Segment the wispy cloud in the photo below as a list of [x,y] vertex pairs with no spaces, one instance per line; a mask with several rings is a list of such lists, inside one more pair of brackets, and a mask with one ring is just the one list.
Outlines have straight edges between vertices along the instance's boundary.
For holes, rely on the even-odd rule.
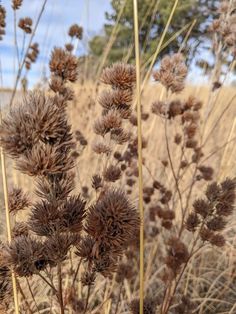
[[[39,81],[44,70],[47,65],[49,58],[51,49],[55,46],[62,46],[68,39],[67,32],[70,24],[77,23],[83,26],[85,35],[82,43],[80,43],[80,48],[77,54],[83,54],[86,48],[88,39],[94,34],[102,32],[105,19],[105,11],[110,11],[110,0],[49,0],[39,25],[35,38],[35,42],[38,42],[40,46],[40,56],[38,64],[33,64],[32,69],[29,73],[28,78],[31,87]],[[3,83],[3,87],[12,87],[15,79],[16,57],[14,45],[14,17],[10,0],[0,1],[7,11],[7,22],[6,35],[0,43],[0,53]],[[35,21],[42,6],[43,0],[23,0],[23,5],[17,12],[17,18],[29,16]],[[23,40],[23,33],[18,27],[17,34],[19,49],[21,51]]]

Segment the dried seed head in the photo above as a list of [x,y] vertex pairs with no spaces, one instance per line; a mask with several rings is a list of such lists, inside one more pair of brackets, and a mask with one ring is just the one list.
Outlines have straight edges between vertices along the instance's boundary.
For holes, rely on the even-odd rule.
[[44,243],[44,250],[50,260],[51,261],[55,263],[61,262],[65,260],[67,256],[69,250],[72,246],[76,246],[78,243],[80,239],[80,237],[76,234],[62,233],[64,234],[54,235],[52,236],[47,238]]
[[221,216],[218,216],[214,217],[210,220],[207,222],[207,226],[209,230],[216,231],[221,231],[225,228],[226,224],[226,222]]
[[214,234],[214,232],[205,227],[204,227],[202,228],[201,228],[200,232],[200,236],[203,242],[204,241],[210,241],[210,240]]
[[121,176],[121,172],[120,168],[114,165],[110,165],[104,170],[103,174],[104,178],[104,180],[109,182],[113,182],[117,181],[120,177]]
[[174,140],[175,144],[179,145],[180,144],[182,140],[182,136],[181,135],[177,133],[175,136]]
[[157,101],[153,103],[152,106],[152,111],[154,114],[161,115],[165,115],[166,111],[167,105],[165,102],[161,101]]
[[81,277],[81,281],[83,286],[89,286],[94,285],[96,278],[96,274],[93,270],[92,272],[87,271],[83,273]]
[[69,36],[73,38],[73,37],[77,37],[76,38],[81,40],[83,36],[83,28],[77,24],[74,24],[70,26],[68,33]]
[[131,133],[126,131],[122,128],[117,128],[112,130],[111,131],[111,140],[112,140],[117,144],[121,145],[129,141],[131,137]]
[[199,167],[198,168],[198,169],[201,173],[203,177],[204,180],[209,181],[213,179],[213,177],[214,171],[212,167],[201,166]]
[[31,28],[33,23],[32,19],[29,17],[25,17],[27,18],[21,18],[18,23],[18,27],[22,29],[26,34],[31,34],[32,32],[32,28]]
[[14,238],[7,249],[7,253],[6,258],[7,262],[12,266],[16,274],[21,277],[26,277],[31,276],[46,268],[49,262],[49,261],[45,254],[42,243],[28,236],[20,236]]
[[118,266],[118,268],[116,274],[116,281],[117,283],[121,283],[125,280],[124,279],[130,280],[134,275],[134,273],[133,266],[131,264],[127,263],[120,263]]
[[107,91],[108,90],[103,91],[99,98],[99,102],[102,107],[107,110],[116,109],[120,110],[129,108],[131,106],[132,98],[132,91],[128,90],[124,90],[116,89],[115,90]]
[[3,35],[5,35],[6,19],[6,12],[5,8],[1,5],[0,6],[0,40],[4,39],[3,38]]
[[57,143],[61,145],[61,142],[66,140],[67,144],[72,145],[72,135],[70,132],[70,127],[67,122],[64,108],[58,107],[58,103],[56,98],[48,98],[42,93],[30,93],[24,100],[23,105],[14,106],[2,121],[0,128],[0,134],[1,136],[0,143],[4,150],[8,154],[13,158],[18,158],[29,153],[32,148],[36,143],[41,142],[49,144],[55,144]]
[[3,28],[5,28],[6,24],[5,20],[6,16],[6,10],[1,4],[0,7],[0,26]]
[[[0,267],[0,311],[3,311],[0,313],[6,314],[12,299],[12,290],[13,292],[12,286],[11,273],[8,267],[5,266],[1,264]],[[0,243],[1,248],[1,252],[4,248],[2,244],[1,245]]]
[[16,214],[18,211],[27,209],[30,205],[30,202],[27,195],[23,193],[22,189],[18,188],[13,188],[9,193],[9,210],[12,214]]
[[[143,314],[155,314],[156,312],[156,308],[157,304],[155,300],[155,299],[149,297],[145,297],[144,299]],[[139,304],[140,303],[139,299],[135,299],[131,302],[130,307],[130,309],[132,314],[138,314],[140,313],[140,309]]]
[[172,227],[172,221],[170,220],[162,220],[161,224],[162,226],[163,227],[168,230],[170,230]]
[[185,144],[186,148],[192,148],[190,149],[196,148],[198,144],[197,140],[195,140],[191,138],[191,139],[186,140]]
[[66,199],[75,186],[74,177],[75,179],[75,174],[72,172],[66,172],[60,174],[47,177],[39,178],[37,181],[37,185],[36,194],[41,198],[46,200],[50,202],[56,200],[61,201]]
[[28,225],[24,222],[16,222],[12,230],[12,234],[13,238],[21,236],[28,236],[29,234],[29,230]]
[[174,100],[169,103],[168,118],[170,119],[182,114],[182,104],[180,100]]
[[76,141],[77,141],[79,142],[81,146],[86,146],[88,143],[81,131],[77,129],[75,132]]
[[195,212],[191,212],[193,213],[190,213],[186,221],[185,225],[187,230],[191,232],[194,232],[199,225],[200,221],[197,214]]
[[181,169],[185,168],[186,166],[187,168],[188,162],[184,160],[182,162],[181,160],[180,167]]
[[54,202],[54,203],[43,200],[35,204],[31,211],[30,217],[28,221],[29,228],[36,234],[40,236],[48,236],[52,235],[56,232],[60,232],[65,231],[63,224],[62,217],[61,213],[58,210],[58,203]]
[[66,45],[65,43],[65,48],[68,52],[72,52],[74,48],[74,47],[71,43],[67,43]]
[[178,93],[184,89],[184,81],[187,75],[187,68],[184,62],[184,57],[180,54],[175,54],[171,56],[172,57],[167,56],[163,58],[161,62],[160,69],[154,72],[153,75],[155,81],[159,81],[161,84],[165,86],[167,90],[171,90],[173,94],[174,93]]
[[184,131],[187,137],[190,139],[194,137],[197,131],[197,127],[198,128],[196,124],[194,123],[192,123],[190,124],[186,126],[185,125]]
[[90,207],[88,211],[86,225],[85,229],[90,236],[97,240],[102,241],[103,244],[117,249],[125,247],[137,228],[139,227],[139,220],[138,215],[135,208],[129,201],[122,190],[110,189],[105,192],[95,204]]
[[70,53],[60,48],[54,48],[54,49],[51,56],[50,62],[49,64],[51,73],[56,76],[60,77],[65,81],[75,82],[77,80],[78,72],[78,61],[76,57],[71,55]]
[[102,179],[100,175],[95,174],[94,176],[93,174],[92,181],[92,187],[96,190],[97,190],[103,186],[102,181]]
[[12,0],[12,6],[13,10],[17,10],[21,7],[23,0]]
[[83,220],[85,217],[85,206],[86,202],[79,196],[70,196],[63,204],[60,209],[60,213],[62,218],[63,227],[65,227],[67,231],[74,233],[80,233],[82,230],[83,225],[82,224]]
[[114,129],[120,128],[122,121],[119,112],[116,110],[112,110],[107,113],[100,119],[95,122],[94,127],[94,132],[99,135],[103,136],[107,133]]
[[95,244],[95,240],[92,238],[88,236],[84,237],[82,239],[76,247],[77,248],[76,255],[77,255],[82,258],[85,262],[92,262],[94,259],[95,258],[93,253],[93,249]]
[[93,271],[96,272],[100,273],[105,277],[111,278],[113,273],[117,270],[117,262],[118,264],[117,255],[113,254],[107,254],[100,256],[96,259],[94,261]]
[[116,63],[111,66],[104,69],[101,76],[101,80],[103,83],[111,85],[113,88],[118,89],[124,90],[133,88],[134,85],[136,80],[136,74],[135,69],[132,65],[128,65],[120,62],[121,63]]
[[183,242],[178,238],[174,237],[173,237],[169,240],[168,244],[170,247],[169,252],[168,250],[168,255],[166,259],[166,265],[172,270],[174,274],[177,274],[182,264],[187,262],[189,255],[187,248]]
[[210,242],[213,246],[214,245],[218,247],[222,247],[224,246],[226,241],[225,240],[224,236],[220,234],[215,234],[210,238]]
[[99,143],[95,143],[92,148],[95,153],[100,154],[104,154],[109,155],[111,152],[111,148],[107,145],[101,142],[97,142]]
[[190,300],[190,298],[184,295],[183,295],[181,299],[181,302],[176,306],[174,310],[174,314],[192,314],[194,311],[195,307],[194,303]]
[[53,174],[59,174],[71,170],[74,166],[74,160],[71,156],[66,154],[66,152],[63,153],[62,151],[49,145],[38,144],[33,147],[31,151],[27,155],[22,157],[21,159],[17,161],[17,169],[24,173],[28,174],[30,176],[47,176]]
[[195,213],[200,215],[204,218],[206,218],[210,210],[210,204],[204,200],[202,199],[198,199],[194,201],[193,205]]

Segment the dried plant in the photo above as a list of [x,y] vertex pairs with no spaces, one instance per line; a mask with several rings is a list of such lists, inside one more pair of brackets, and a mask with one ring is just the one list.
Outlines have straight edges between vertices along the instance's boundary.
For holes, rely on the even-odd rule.
[[[139,78],[138,45],[138,27],[135,28],[136,67],[122,61],[109,65],[102,70],[105,58],[98,67],[101,81],[90,88],[87,78],[90,67],[90,58],[75,56],[82,44],[84,29],[76,23],[69,27],[64,48],[54,47],[51,53],[49,63],[50,77],[43,82],[32,92],[27,91],[28,72],[37,61],[42,45],[34,41],[34,36],[47,0],[45,1],[38,19],[34,21],[29,17],[16,19],[17,12],[23,4],[23,0],[11,0],[15,28],[17,24],[23,31],[22,51],[20,53],[15,29],[15,41],[18,69],[15,86],[9,108],[4,108],[3,117],[0,123],[0,145],[6,157],[11,186],[8,193],[4,180],[5,206],[12,221],[9,244],[0,242],[0,313],[13,313],[13,301],[17,289],[19,297],[18,313],[74,313],[146,314],[235,313],[234,287],[236,270],[233,239],[235,235],[234,216],[236,193],[236,181],[233,166],[227,177],[220,163],[221,153],[226,160],[229,144],[234,142],[235,122],[232,127],[228,141],[221,146],[224,130],[218,129],[225,113],[234,103],[235,97],[220,111],[221,92],[226,78],[224,71],[232,70],[235,64],[235,1],[223,1],[218,7],[208,29],[214,58],[209,96],[204,102],[198,86],[189,94],[186,80],[189,68],[186,43],[189,32],[177,52],[165,56],[159,61],[157,57],[178,2],[176,0],[153,57],[148,62],[150,66],[145,77],[146,64],[142,64]],[[5,34],[6,24],[6,10],[0,4],[0,41]],[[21,79],[24,93],[13,103]],[[153,71],[153,84],[146,84],[156,60],[158,68]],[[16,170],[13,174],[16,185],[12,185],[11,169],[12,161]],[[105,48],[104,55],[115,42],[109,42]],[[140,37],[147,25],[141,22]],[[5,172],[4,159],[2,154],[3,179]],[[155,101],[148,89],[154,89]],[[28,37],[28,44],[25,50],[25,41]],[[136,11],[135,22],[139,18]],[[84,76],[80,74],[84,66]],[[25,75],[22,79],[23,68]]]
[[1,5],[0,6],[0,40],[2,40],[4,35],[5,35],[6,19],[6,12],[5,8]]

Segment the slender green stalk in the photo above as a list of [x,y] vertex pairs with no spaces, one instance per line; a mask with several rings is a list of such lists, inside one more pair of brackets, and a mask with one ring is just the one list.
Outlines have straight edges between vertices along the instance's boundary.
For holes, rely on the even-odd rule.
[[142,131],[141,108],[141,93],[140,70],[140,55],[139,38],[138,13],[138,9],[137,0],[133,0],[134,25],[135,45],[135,49],[136,71],[136,84],[137,112],[138,134],[138,159],[139,181],[139,199],[140,221],[140,309],[139,314],[143,314],[143,310],[144,288],[144,219],[143,196],[143,186],[142,151]]

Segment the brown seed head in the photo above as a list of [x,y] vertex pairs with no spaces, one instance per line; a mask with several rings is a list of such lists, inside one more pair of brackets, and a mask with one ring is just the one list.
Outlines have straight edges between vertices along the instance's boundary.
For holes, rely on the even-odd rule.
[[53,52],[52,52],[50,61],[49,66],[50,66],[50,70],[53,75],[61,77],[63,81],[67,81],[74,82],[77,80],[78,72],[78,61],[76,57],[71,55],[70,53],[60,48],[54,48]]
[[20,236],[14,238],[7,249],[8,255],[7,259],[9,263],[13,268],[16,274],[21,277],[27,277],[37,273],[42,270],[48,265],[49,261],[44,252],[42,243],[33,238],[26,236]]
[[195,212],[191,212],[193,213],[190,213],[186,221],[185,225],[187,230],[191,232],[194,232],[199,225],[200,221],[197,214]]
[[77,24],[74,24],[70,26],[68,33],[69,36],[73,38],[73,37],[77,37],[76,38],[81,40],[83,36],[83,28]]
[[18,188],[13,188],[9,193],[9,209],[12,214],[16,214],[18,211],[27,209],[30,205],[30,202],[27,195],[23,193],[22,189]]
[[[157,303],[156,303],[155,299],[149,297],[145,297],[144,300],[143,314],[155,314],[156,312],[156,307]],[[140,314],[139,299],[135,299],[131,302],[130,307],[130,309],[132,314]]]
[[100,154],[104,154],[109,155],[111,152],[111,148],[107,145],[101,142],[97,142],[96,144],[95,142],[92,148],[95,153]]
[[133,88],[134,85],[136,80],[136,75],[135,68],[131,65],[126,64],[119,62],[121,63],[116,63],[109,67],[103,70],[101,77],[101,82],[112,86],[113,88],[118,89],[124,90]]
[[13,10],[17,10],[21,7],[23,0],[12,0],[12,6]]
[[104,193],[96,203],[89,208],[87,218],[86,226],[85,228],[88,234],[92,237],[97,241],[102,241],[102,243],[106,244],[110,247],[117,248],[121,248],[125,247],[139,225],[139,219],[135,208],[129,201],[122,190],[110,189]]
[[104,180],[109,182],[113,182],[117,181],[120,177],[121,175],[121,171],[119,167],[114,165],[110,165],[104,170],[103,174],[104,178]]
[[161,62],[160,69],[154,72],[153,75],[155,81],[158,81],[168,89],[166,90],[171,90],[173,94],[174,93],[178,93],[184,89],[184,81],[187,75],[187,68],[184,62],[184,57],[180,54],[175,54],[171,56],[172,57],[168,56],[164,57]]
[[31,34],[32,32],[32,28],[31,28],[33,23],[32,19],[29,17],[25,17],[27,18],[21,18],[18,23],[18,27],[22,29],[26,34]]

